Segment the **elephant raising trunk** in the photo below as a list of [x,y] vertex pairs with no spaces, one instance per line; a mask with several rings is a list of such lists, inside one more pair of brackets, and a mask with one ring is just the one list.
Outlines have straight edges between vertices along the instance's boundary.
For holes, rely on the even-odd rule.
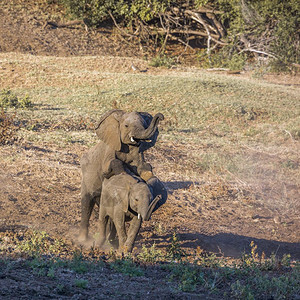
[[163,120],[164,118],[163,114],[159,113],[157,113],[153,118],[149,126],[144,131],[140,131],[136,132],[136,133],[134,137],[136,139],[143,140],[150,139],[154,134],[157,129],[159,121]]
[[157,195],[155,198],[150,204],[148,208],[148,210],[144,218],[144,221],[148,221],[150,218],[154,209],[157,204],[162,198],[162,196],[161,195]]
[[[143,153],[144,152],[155,145],[159,133],[158,128],[159,121],[164,119],[163,114],[157,113],[153,118],[148,112],[125,112],[121,110],[111,110],[102,115],[95,129],[96,133],[99,138],[99,143],[82,156],[81,163],[82,176],[81,193],[81,220],[79,240],[84,241],[88,238],[88,229],[90,217],[95,204],[99,205],[99,200],[102,193],[102,186],[103,180],[125,172],[125,168],[127,168],[146,182],[154,177],[151,165],[145,161]],[[145,219],[150,218],[151,212],[145,215]],[[162,201],[158,201],[158,205],[155,206],[154,211],[157,207]],[[158,190],[162,190],[159,186]]]

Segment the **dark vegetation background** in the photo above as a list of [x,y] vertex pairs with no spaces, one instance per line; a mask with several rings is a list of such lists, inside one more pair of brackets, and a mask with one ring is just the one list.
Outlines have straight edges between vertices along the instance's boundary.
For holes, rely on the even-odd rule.
[[247,61],[258,62],[262,59],[268,60],[273,70],[281,71],[292,70],[299,67],[299,20],[300,1],[292,0],[283,1],[277,0],[256,0],[252,1],[242,0],[213,0],[177,1],[165,0],[161,1],[155,0],[112,1],[108,0],[61,0],[53,1],[64,6],[68,11],[70,17],[82,20],[86,26],[98,27],[111,22],[117,27],[121,36],[130,43],[138,44],[148,52],[159,52],[162,56],[170,46],[178,43],[183,45],[185,49],[194,52],[203,66],[218,67],[224,67],[234,69],[242,69]]

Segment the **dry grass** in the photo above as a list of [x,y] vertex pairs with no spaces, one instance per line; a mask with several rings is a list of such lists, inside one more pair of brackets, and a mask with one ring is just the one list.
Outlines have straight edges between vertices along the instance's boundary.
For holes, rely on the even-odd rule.
[[[161,112],[165,115],[158,144],[147,155],[157,174],[167,185],[172,200],[180,199],[184,201],[187,211],[181,215],[179,206],[176,202],[170,203],[168,207],[178,219],[184,221],[187,215],[196,216],[210,216],[203,221],[207,227],[212,226],[215,233],[233,229],[227,224],[214,226],[215,219],[222,223],[223,216],[232,214],[232,210],[250,219],[256,215],[258,205],[264,207],[263,214],[270,219],[280,213],[285,223],[296,218],[296,213],[299,208],[299,177],[300,173],[299,144],[300,121],[299,90],[296,85],[286,86],[260,81],[244,76],[228,76],[221,74],[213,74],[199,69],[157,69],[148,66],[146,61],[136,59],[104,57],[74,57],[62,58],[12,54],[0,54],[2,70],[0,81],[2,87],[11,89],[16,94],[20,96],[28,95],[34,106],[30,109],[17,109],[17,117],[22,128],[18,132],[19,137],[25,142],[69,149],[76,145],[81,147],[81,152],[96,143],[97,139],[92,129],[100,115],[109,109],[116,108],[127,110],[147,111],[151,113]],[[147,72],[134,72],[131,68],[132,62],[141,69],[149,68]],[[199,228],[204,224],[195,222],[192,228]],[[274,238],[285,238],[283,234]],[[238,224],[234,233],[239,232]],[[230,207],[226,204],[230,200]]]

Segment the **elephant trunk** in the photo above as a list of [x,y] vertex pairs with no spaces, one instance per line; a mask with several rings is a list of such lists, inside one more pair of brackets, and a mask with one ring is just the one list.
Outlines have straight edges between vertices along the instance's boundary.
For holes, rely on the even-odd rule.
[[140,219],[140,218],[144,221],[147,215],[148,209],[148,205],[143,205],[143,207],[140,207],[138,210],[138,219]]
[[157,129],[159,121],[164,119],[164,118],[163,114],[159,113],[157,113],[153,118],[148,128],[143,131],[142,131],[137,132],[134,138],[142,140],[150,139],[154,134]]
[[148,208],[148,210],[144,218],[143,219],[144,221],[148,221],[149,220],[154,209],[156,205],[161,198],[161,195],[157,195],[155,198],[150,204]]

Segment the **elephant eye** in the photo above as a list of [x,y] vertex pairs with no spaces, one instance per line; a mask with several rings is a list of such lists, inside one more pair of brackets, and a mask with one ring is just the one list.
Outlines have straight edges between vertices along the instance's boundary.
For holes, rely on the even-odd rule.
[[125,127],[128,127],[128,124],[125,124]]

